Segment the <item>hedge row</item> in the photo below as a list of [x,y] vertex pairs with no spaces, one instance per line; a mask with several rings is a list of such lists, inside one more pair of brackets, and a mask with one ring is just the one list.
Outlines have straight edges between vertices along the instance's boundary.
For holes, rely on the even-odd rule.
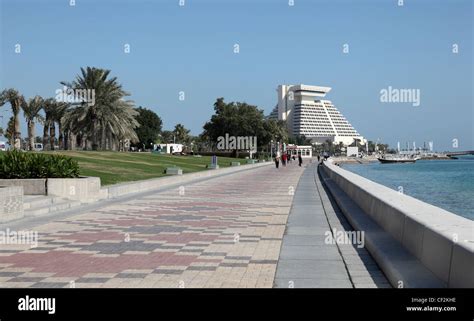
[[0,179],[15,179],[50,178],[75,178],[79,176],[79,167],[78,162],[69,157],[61,155],[51,155],[39,153],[24,152],[13,150],[0,154]]

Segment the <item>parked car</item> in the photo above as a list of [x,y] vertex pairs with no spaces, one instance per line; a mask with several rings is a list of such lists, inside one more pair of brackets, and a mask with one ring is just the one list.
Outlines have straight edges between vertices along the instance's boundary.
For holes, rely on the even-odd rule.
[[6,151],[7,149],[7,143],[2,141],[0,141],[0,151]]
[[43,144],[41,143],[35,143],[34,146],[34,151],[43,151]]

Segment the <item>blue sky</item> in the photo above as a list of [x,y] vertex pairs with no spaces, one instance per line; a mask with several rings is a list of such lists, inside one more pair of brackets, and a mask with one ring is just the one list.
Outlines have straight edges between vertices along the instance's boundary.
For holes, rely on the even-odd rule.
[[[268,114],[276,104],[276,88],[278,84],[307,84],[333,87],[327,98],[331,100],[362,135],[373,140],[379,138],[393,146],[399,141],[433,141],[437,150],[452,149],[452,139],[458,139],[460,149],[474,149],[473,116],[473,5],[471,0],[405,0],[403,6],[398,6],[398,0],[294,0],[294,6],[288,6],[288,0],[187,0],[182,8],[176,0],[76,0],[76,6],[69,6],[69,0],[1,0],[0,88],[17,88],[28,98],[38,94],[45,97],[54,96],[60,80],[73,80],[82,65],[111,69],[137,104],[154,110],[162,117],[165,129],[170,129],[180,121],[195,134],[200,134],[203,125],[211,116],[215,99],[222,96],[228,101],[245,101],[258,106]],[[380,90],[388,87],[421,89],[421,106],[415,107],[408,103],[380,103]],[[5,127],[10,114],[6,106],[0,109]],[[452,44],[458,44],[460,53],[452,54]],[[21,44],[21,54],[16,54],[14,50],[17,43]],[[343,44],[349,44],[349,54],[343,54]],[[240,45],[240,54],[233,53],[235,43]],[[180,91],[185,91],[185,101],[178,100]],[[130,44],[130,54],[124,53],[124,44]]]

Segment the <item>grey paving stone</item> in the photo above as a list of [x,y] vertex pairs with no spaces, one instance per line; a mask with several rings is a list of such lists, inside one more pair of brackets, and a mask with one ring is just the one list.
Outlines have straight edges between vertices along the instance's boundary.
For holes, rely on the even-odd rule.
[[326,220],[320,219],[316,217],[295,217],[290,220],[288,220],[287,226],[292,227],[306,227],[310,226],[319,227],[323,227],[328,224]]
[[288,225],[288,226],[285,233],[287,235],[325,235],[325,234],[328,230],[328,228],[324,227],[316,227],[310,226],[312,227],[304,226],[294,226]]
[[356,288],[379,288],[379,286],[377,284],[373,283],[355,283],[354,286]]
[[352,283],[348,280],[340,280],[334,279],[336,280],[322,279],[304,279],[300,278],[288,279],[281,278],[275,280],[274,287],[279,288],[289,288],[291,284],[292,288],[352,288]]
[[253,257],[249,256],[225,256],[225,259],[232,260],[249,260]]
[[277,264],[278,262],[278,260],[252,260],[248,263],[253,264]]
[[183,270],[165,269],[156,269],[151,273],[158,274],[181,274],[185,271]]
[[376,283],[378,282],[385,283],[387,282],[385,276],[371,276],[367,277],[363,276],[362,277],[356,276],[351,277],[351,278],[354,283],[368,283],[372,282]]
[[0,272],[0,277],[15,277],[20,275],[25,273],[23,272]]
[[69,283],[61,282],[38,282],[30,286],[32,288],[62,288],[68,285],[69,285]]
[[46,278],[44,277],[18,277],[8,280],[8,282],[39,282],[44,279]]
[[281,249],[280,256],[280,260],[293,259],[300,259],[305,260],[309,259],[318,260],[338,260],[343,264],[342,259],[336,247],[318,246],[296,246],[284,244]]
[[226,252],[204,252],[200,255],[203,256],[224,256],[228,253]]
[[325,242],[325,236],[323,235],[285,235],[283,239],[283,244],[292,245],[326,245]]
[[[315,171],[316,167],[309,166],[302,175],[296,189],[291,210],[288,219],[277,268],[274,286],[287,288],[292,280],[294,288],[303,287],[354,287],[347,270],[352,272],[351,276],[355,277],[358,283],[366,287],[389,287],[387,280],[365,248],[358,248],[351,244],[346,245],[326,244],[326,233],[334,228],[339,231],[352,231],[352,227],[343,214],[332,197],[321,184],[319,177]],[[347,259],[347,268],[342,258]]]
[[[111,243],[99,242],[88,246],[84,246],[81,250],[88,251],[92,251],[101,253],[106,254],[121,254],[128,251],[140,251],[151,252],[158,248],[171,248],[161,244],[155,243],[145,243],[142,241],[129,241],[131,242]],[[180,249],[182,247],[177,247]]]
[[115,278],[137,278],[141,279],[145,278],[148,274],[144,273],[120,273],[116,275]]
[[218,268],[215,266],[190,266],[185,270],[205,271],[214,271]]
[[248,263],[234,263],[224,262],[219,264],[220,267],[247,267],[248,265]]
[[304,278],[327,279],[340,279],[349,280],[347,273],[344,266],[339,259],[334,261],[328,260],[280,260],[276,274],[276,278]]
[[83,278],[85,277],[78,279],[74,282],[77,283],[104,283],[108,281],[110,279],[108,278]]

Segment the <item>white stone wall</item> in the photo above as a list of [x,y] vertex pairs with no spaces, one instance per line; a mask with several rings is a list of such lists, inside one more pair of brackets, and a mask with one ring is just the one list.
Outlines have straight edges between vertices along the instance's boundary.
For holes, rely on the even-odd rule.
[[2,223],[22,218],[24,216],[23,207],[23,186],[0,186],[0,223]]
[[336,166],[330,160],[323,163],[324,170],[333,181],[368,215],[384,230],[400,243],[426,267],[449,287],[467,287],[474,288],[474,222],[468,219],[416,199],[369,180]]

